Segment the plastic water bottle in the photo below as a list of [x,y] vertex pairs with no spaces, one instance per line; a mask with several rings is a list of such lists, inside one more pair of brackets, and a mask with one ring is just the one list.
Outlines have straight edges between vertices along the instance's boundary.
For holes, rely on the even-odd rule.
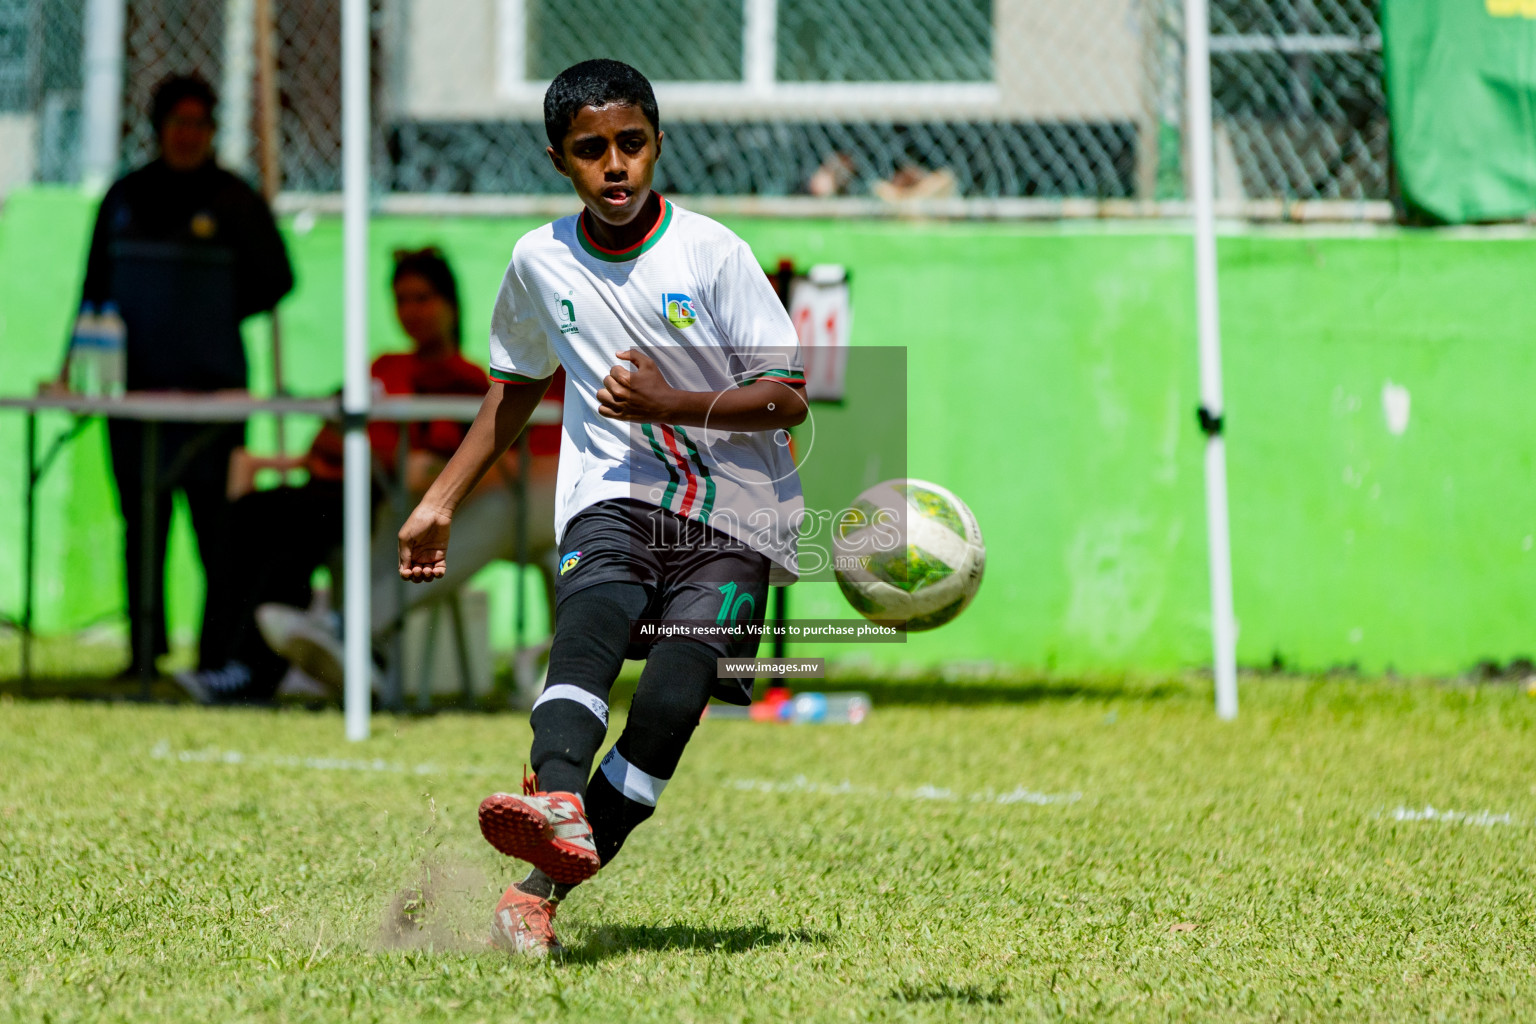
[[844,692],[830,693],[808,692],[797,694],[782,706],[781,715],[783,721],[799,724],[858,724],[866,718],[871,708],[871,701],[868,694],[860,692]]
[[98,335],[98,384],[101,395],[109,397],[121,397],[126,391],[126,352],[127,332],[126,325],[115,303],[109,302],[104,304],[97,319]]
[[101,322],[93,303],[83,303],[76,320],[71,340],[69,356],[69,388],[75,394],[93,396],[100,393]]
[[860,724],[868,715],[873,705],[868,694],[858,691],[829,693],[807,692],[792,696],[771,690],[768,696],[748,707],[715,704],[707,708],[706,717],[750,719],[754,721],[799,724]]

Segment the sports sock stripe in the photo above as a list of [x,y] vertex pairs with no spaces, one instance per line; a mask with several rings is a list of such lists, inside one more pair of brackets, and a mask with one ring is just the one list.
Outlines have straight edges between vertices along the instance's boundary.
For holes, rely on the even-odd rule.
[[548,685],[535,702],[530,712],[535,711],[547,702],[558,700],[568,700],[576,702],[586,707],[607,727],[609,719],[608,704],[595,695],[574,685],[568,684]]
[[670,780],[657,778],[637,768],[625,759],[615,745],[602,760],[600,767],[608,782],[626,798],[643,805],[655,808],[658,798]]

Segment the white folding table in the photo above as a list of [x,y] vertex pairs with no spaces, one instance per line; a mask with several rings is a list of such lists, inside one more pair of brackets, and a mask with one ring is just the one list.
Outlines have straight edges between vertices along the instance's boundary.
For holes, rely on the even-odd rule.
[[[90,419],[98,417],[136,420],[144,423],[142,451],[143,495],[143,529],[139,540],[144,566],[153,552],[155,515],[161,495],[161,468],[157,466],[159,424],[173,422],[215,425],[246,421],[257,415],[311,415],[338,421],[342,416],[340,397],[310,398],[257,398],[246,392],[133,392],[118,398],[90,397],[68,394],[44,394],[33,397],[0,397],[0,409],[13,409],[26,414],[26,466],[21,667],[23,688],[30,687],[32,668],[37,486],[61,448],[75,437]],[[473,421],[482,403],[477,396],[384,396],[371,403],[366,419],[380,422]],[[151,624],[160,610],[152,572],[141,573],[139,648],[135,655],[140,668],[141,697],[148,700],[154,675]],[[37,448],[37,420],[44,412],[62,412],[76,417],[72,426],[53,440],[40,460]],[[517,477],[517,558],[526,562],[525,460]],[[546,399],[534,412],[529,425],[560,423],[561,405]],[[523,605],[520,594],[516,606],[518,643],[522,643]],[[343,566],[348,573],[371,571],[366,564]],[[403,492],[403,482],[394,493],[398,503]],[[402,430],[402,448],[409,445]]]

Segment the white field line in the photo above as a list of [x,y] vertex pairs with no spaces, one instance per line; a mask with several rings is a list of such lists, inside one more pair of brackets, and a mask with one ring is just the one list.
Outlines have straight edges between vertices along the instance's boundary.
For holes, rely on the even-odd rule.
[[247,754],[239,751],[210,748],[191,750],[173,750],[167,741],[162,740],[151,749],[150,756],[155,759],[187,763],[207,763],[263,767],[294,768],[316,771],[333,771],[423,775],[451,774],[477,776],[506,775],[506,770],[460,766],[446,766],[430,763],[407,765],[378,758],[368,759],[261,754]]
[[970,793],[956,793],[950,789],[926,785],[910,789],[901,788],[890,790],[853,784],[846,780],[836,784],[812,781],[802,774],[789,780],[731,779],[722,784],[728,789],[769,794],[803,793],[826,796],[859,796],[906,800],[949,800],[974,803],[1052,805],[1078,802],[1083,798],[1082,792],[1060,793],[1042,793],[1020,786],[1010,791],[1000,793],[991,789]]
[[[813,781],[801,774],[787,780],[731,779],[721,783],[726,789],[767,794],[809,794],[827,796],[856,796],[903,800],[944,800],[1001,805],[1022,804],[1041,806],[1076,803],[1084,797],[1081,792],[1045,793],[1018,786],[1004,793],[993,790],[958,794],[951,789],[926,785],[911,788],[884,789],[854,784],[846,780],[835,784]],[[260,754],[213,748],[175,750],[163,739],[149,751],[152,759],[175,762],[310,770],[418,775],[503,776],[506,770],[465,766],[446,766],[428,762],[409,765],[377,758],[372,759]],[[1480,827],[1531,827],[1536,824],[1506,812],[1497,814],[1487,810],[1468,812],[1439,808],[1426,804],[1422,809],[1400,805],[1389,811],[1383,808],[1373,817],[1400,822],[1422,822]]]
[[[500,776],[506,774],[506,770],[465,766],[446,766],[429,762],[410,765],[378,758],[367,759],[250,753],[220,748],[174,749],[162,739],[149,751],[152,759],[172,762],[327,771],[397,774],[418,776],[451,774],[471,776]],[[1002,793],[991,790],[958,795],[950,789],[926,785],[910,789],[887,790],[868,786],[856,786],[847,781],[836,784],[814,782],[799,774],[787,782],[750,779],[727,780],[723,786],[736,790],[766,793],[803,793],[838,796],[851,795],[891,799],[920,800],[957,800],[974,803],[1046,805],[1072,803],[1082,800],[1082,793],[1042,793],[1020,786]]]
[[1471,813],[1447,809],[1438,809],[1428,804],[1421,808],[1412,808],[1400,805],[1389,812],[1383,811],[1378,816],[1401,822],[1429,822],[1486,827],[1502,826],[1529,827],[1531,823],[1515,817],[1509,813],[1495,814],[1487,810]]

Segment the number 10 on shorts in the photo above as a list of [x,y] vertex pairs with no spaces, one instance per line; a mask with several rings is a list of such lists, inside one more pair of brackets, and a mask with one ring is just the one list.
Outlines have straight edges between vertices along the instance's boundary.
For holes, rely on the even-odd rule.
[[735,625],[745,609],[749,619],[755,608],[753,594],[745,592],[738,594],[738,583],[730,582],[716,588],[723,594],[721,606],[716,619],[716,625]]

